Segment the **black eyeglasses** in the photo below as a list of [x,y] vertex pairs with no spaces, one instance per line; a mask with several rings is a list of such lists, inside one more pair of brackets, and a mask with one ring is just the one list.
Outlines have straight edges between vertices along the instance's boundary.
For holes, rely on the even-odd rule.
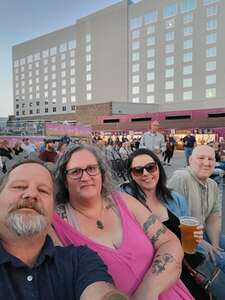
[[81,179],[84,171],[90,176],[95,176],[99,174],[99,165],[97,164],[93,165],[90,165],[85,168],[73,168],[65,171],[65,174],[69,176],[73,179]]
[[152,173],[156,171],[157,170],[157,166],[156,162],[151,162],[149,163],[144,166],[139,166],[131,168],[130,171],[134,176],[142,176],[144,172],[145,169],[148,173]]

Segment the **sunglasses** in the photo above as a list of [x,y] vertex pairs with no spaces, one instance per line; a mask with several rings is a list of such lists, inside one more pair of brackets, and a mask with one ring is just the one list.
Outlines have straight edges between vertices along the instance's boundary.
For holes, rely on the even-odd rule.
[[148,173],[152,173],[156,171],[157,170],[157,166],[156,162],[151,162],[149,163],[144,166],[139,166],[131,168],[130,171],[134,176],[142,176],[144,172],[145,169]]

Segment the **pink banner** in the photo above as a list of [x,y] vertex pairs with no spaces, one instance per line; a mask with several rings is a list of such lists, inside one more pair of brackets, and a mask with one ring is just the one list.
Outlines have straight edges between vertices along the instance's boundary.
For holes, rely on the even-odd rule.
[[66,134],[67,135],[71,137],[80,137],[84,136],[86,137],[91,135],[91,128],[87,126],[82,125],[64,124],[50,123],[46,123],[46,136],[62,136]]

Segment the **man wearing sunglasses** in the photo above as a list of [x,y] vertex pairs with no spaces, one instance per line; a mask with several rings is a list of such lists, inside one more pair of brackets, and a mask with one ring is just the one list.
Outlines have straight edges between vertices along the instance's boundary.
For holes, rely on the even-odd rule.
[[164,137],[159,131],[160,123],[156,120],[150,122],[150,131],[144,133],[144,134],[140,141],[140,145],[139,148],[146,148],[152,151],[156,154],[158,155],[166,150],[165,138]]

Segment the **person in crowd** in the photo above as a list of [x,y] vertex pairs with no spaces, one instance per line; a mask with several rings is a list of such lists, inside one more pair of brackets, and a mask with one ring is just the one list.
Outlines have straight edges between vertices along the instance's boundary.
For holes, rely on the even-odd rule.
[[132,197],[125,193],[116,192],[113,188],[109,171],[100,150],[92,145],[76,145],[67,149],[57,162],[56,180],[57,186],[56,198],[58,203],[57,212],[54,216],[53,225],[57,235],[63,244],[87,245],[101,256],[114,280],[116,287],[131,296],[131,300],[193,299],[189,292],[179,279],[183,252],[179,241],[174,234],[170,231],[147,209]]
[[32,152],[36,152],[36,148],[34,144],[30,143],[29,138],[23,138],[23,142],[21,146],[22,147],[24,151],[26,151],[28,155],[32,153]]
[[[143,148],[134,152],[129,156],[127,165],[129,177],[129,181],[121,185],[121,189],[134,197],[157,216],[163,224],[176,234],[179,239],[181,238],[179,217],[189,215],[186,201],[183,196],[174,191],[169,190],[166,186],[166,175],[158,156],[151,151]],[[196,300],[207,300],[208,298],[203,288],[195,282],[195,281],[183,264],[182,270],[181,279],[188,288],[191,293]],[[203,262],[205,256],[198,252],[192,255],[185,254],[185,257],[190,264],[195,267]],[[200,243],[203,235],[202,226],[199,226],[198,230],[194,234],[197,242]]]
[[65,135],[61,137],[61,142],[64,143],[65,143],[69,145],[71,141],[71,139],[66,133]]
[[58,155],[56,151],[55,152],[54,144],[52,140],[46,140],[46,141],[45,145],[46,143],[45,149],[46,147],[45,151],[40,153],[39,155],[39,159],[46,162],[50,162],[55,163],[58,157]]
[[139,148],[146,148],[152,151],[156,154],[158,155],[166,150],[165,138],[164,137],[159,131],[159,127],[160,127],[159,121],[155,120],[150,122],[150,131],[146,132],[145,132],[140,141]]
[[55,247],[51,239],[47,234],[51,228],[51,224],[54,208],[54,190],[53,179],[49,171],[40,161],[21,161],[16,165],[5,175],[0,184],[0,200],[1,204],[0,221],[0,246],[0,274],[1,278],[0,285],[0,299],[15,299],[26,300],[34,298],[38,300],[44,299],[53,300],[57,299],[64,300],[88,300],[92,299],[103,300],[119,299],[124,300],[129,298],[124,296],[112,286],[112,278],[107,272],[106,267],[100,259],[97,254],[86,247]]
[[40,143],[39,147],[38,151],[39,149],[39,153],[41,153],[45,151],[46,149],[46,143],[47,139],[45,137],[41,143]]
[[3,140],[1,141],[0,142],[0,155],[1,157],[5,157],[11,160],[12,158],[13,160],[13,152],[11,148],[9,146],[9,142],[7,140]]
[[164,153],[164,160],[163,158],[164,163],[162,164],[166,165],[166,160],[167,162],[167,166],[171,166],[170,161],[173,156],[176,142],[173,136],[171,135],[167,138],[166,145],[166,151]]
[[191,131],[188,131],[187,134],[182,140],[184,146],[184,150],[186,161],[187,167],[189,164],[189,159],[195,146],[196,146],[196,141],[195,136],[191,134]]
[[19,155],[21,152],[21,154],[24,153],[25,155],[25,152],[21,146],[23,144],[19,141],[17,141],[14,145],[14,147],[12,149],[15,155]]
[[64,152],[68,146],[68,144],[66,143],[64,143],[60,141],[58,144],[57,151],[58,157],[60,157]]
[[215,151],[207,145],[202,145],[195,147],[189,160],[190,166],[183,170],[177,170],[173,175],[168,182],[168,186],[183,195],[187,201],[191,215],[199,219],[204,226],[205,230],[204,242],[202,243],[206,251],[214,262],[215,260],[219,267],[225,270],[225,236],[221,234],[221,210],[218,199],[218,188],[216,182],[210,178],[209,178],[213,171],[215,166]]

